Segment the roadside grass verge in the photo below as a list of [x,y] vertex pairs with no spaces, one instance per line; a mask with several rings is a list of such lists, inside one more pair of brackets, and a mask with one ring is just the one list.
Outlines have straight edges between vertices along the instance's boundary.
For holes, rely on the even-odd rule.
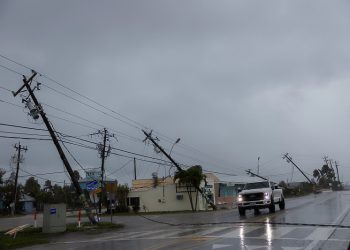
[[24,247],[42,244],[50,243],[51,240],[57,237],[67,234],[79,232],[89,234],[97,234],[116,229],[122,228],[125,226],[122,224],[116,224],[108,222],[101,222],[95,225],[91,225],[90,223],[82,223],[80,228],[78,228],[76,223],[67,224],[67,228],[66,232],[62,233],[43,233],[41,228],[28,228],[20,232],[18,232],[16,238],[3,234],[8,230],[0,232],[0,250],[14,249]]
[[12,238],[14,237],[3,234],[7,231],[0,232],[0,248],[1,250],[8,249],[12,249],[29,246],[33,245],[49,243],[49,239],[50,235],[42,233],[42,232],[41,228],[28,228],[20,232],[18,232],[16,238]]

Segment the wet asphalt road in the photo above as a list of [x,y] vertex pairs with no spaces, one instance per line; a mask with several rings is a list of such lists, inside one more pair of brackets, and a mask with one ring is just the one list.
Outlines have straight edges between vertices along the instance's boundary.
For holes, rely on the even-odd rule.
[[[55,239],[52,244],[33,247],[28,249],[102,249],[143,249],[147,250],[166,249],[276,249],[296,250],[301,249],[348,249],[350,238],[350,191],[342,191],[340,192],[327,192],[320,194],[286,200],[286,210],[280,211],[276,205],[276,213],[270,215],[267,209],[261,210],[260,215],[254,215],[253,211],[248,211],[246,217],[240,218],[236,209],[212,212],[157,215],[147,216],[148,220],[139,216],[121,216],[113,219],[127,226],[123,229],[97,235],[71,234]],[[332,226],[334,225],[349,226],[342,228]]]

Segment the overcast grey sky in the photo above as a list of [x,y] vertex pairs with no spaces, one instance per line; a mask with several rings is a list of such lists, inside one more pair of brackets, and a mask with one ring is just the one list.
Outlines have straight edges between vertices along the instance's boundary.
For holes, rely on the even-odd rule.
[[[242,175],[247,168],[256,169],[258,156],[261,156],[261,173],[277,181],[291,178],[292,167],[282,159],[282,154],[288,151],[308,174],[321,165],[324,154],[340,162],[341,176],[345,182],[350,178],[350,161],[348,152],[350,99],[348,99],[350,74],[350,5],[349,1],[132,1],[2,1],[0,3],[0,53],[26,65],[126,116],[175,140],[180,137],[182,142],[174,147],[173,156],[182,164],[201,164],[204,169]],[[140,130],[78,103],[49,89],[54,88],[82,101],[87,101],[43,77],[37,79],[45,85],[37,93],[39,101],[81,116],[88,120],[119,131],[142,140],[144,136]],[[64,170],[52,142],[21,141],[29,148],[22,168],[31,173],[41,173]],[[101,127],[78,119],[42,104],[57,130],[98,142],[98,137],[83,137]],[[43,128],[43,124],[34,124],[22,109],[0,102],[1,122]],[[162,157],[141,142],[118,136],[118,142],[112,139],[113,146],[154,157]],[[94,151],[69,145],[70,150],[85,167],[99,167],[100,161]],[[0,139],[0,167],[10,170],[9,161],[14,150],[11,146],[19,140]],[[0,86],[13,90],[21,85],[21,76],[0,68]],[[139,178],[147,178],[157,171],[161,177],[165,169],[154,164],[138,162]],[[133,165],[129,162],[126,167],[116,172],[111,178],[117,178],[121,182],[131,182]],[[130,160],[112,155],[107,161],[107,169],[111,174]],[[30,71],[0,57],[0,64],[30,76]],[[23,106],[19,97],[14,99],[8,91],[0,88],[0,99]],[[64,174],[41,176],[58,181],[68,180]],[[161,144],[169,150],[172,144],[168,138],[159,136]],[[84,124],[94,128],[85,127],[52,117],[55,116]],[[304,180],[295,170],[293,180]],[[2,131],[24,131],[2,127]],[[75,170],[80,168],[71,160]]]

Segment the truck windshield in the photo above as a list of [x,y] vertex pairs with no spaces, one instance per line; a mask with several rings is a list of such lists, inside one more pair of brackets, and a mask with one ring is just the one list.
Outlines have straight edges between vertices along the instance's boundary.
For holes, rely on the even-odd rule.
[[269,188],[269,183],[267,182],[257,182],[255,183],[247,183],[244,188],[244,190],[254,189],[265,188]]

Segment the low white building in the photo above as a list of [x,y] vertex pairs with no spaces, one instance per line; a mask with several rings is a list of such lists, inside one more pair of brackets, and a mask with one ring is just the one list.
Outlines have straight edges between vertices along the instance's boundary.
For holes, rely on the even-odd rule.
[[[131,189],[128,196],[128,205],[133,209],[139,210],[141,212],[155,212],[178,211],[192,210],[187,189],[186,187],[181,186],[177,183],[174,183],[173,177],[167,177],[165,180],[161,179],[145,179],[133,180]],[[189,190],[192,197],[194,207],[196,206],[197,210],[206,210],[211,209],[205,198],[199,193],[198,194],[194,187],[190,187]],[[200,186],[204,188],[204,181]]]
[[[168,177],[164,180],[161,178],[145,179],[133,180],[131,189],[128,196],[128,205],[131,209],[135,209],[141,212],[155,212],[178,211],[182,211],[191,210],[191,206],[188,193],[186,187],[181,187],[178,183],[174,183],[173,177]],[[203,181],[200,187],[207,195],[212,202],[219,208],[232,208],[235,204],[238,188],[242,188],[246,183],[251,182],[261,181],[261,179],[256,177],[242,176],[225,176],[219,179],[217,176],[211,173],[205,173],[207,182],[207,186]],[[203,196],[199,193],[192,187],[190,191],[194,206],[196,206],[197,210],[208,210],[212,209]]]

